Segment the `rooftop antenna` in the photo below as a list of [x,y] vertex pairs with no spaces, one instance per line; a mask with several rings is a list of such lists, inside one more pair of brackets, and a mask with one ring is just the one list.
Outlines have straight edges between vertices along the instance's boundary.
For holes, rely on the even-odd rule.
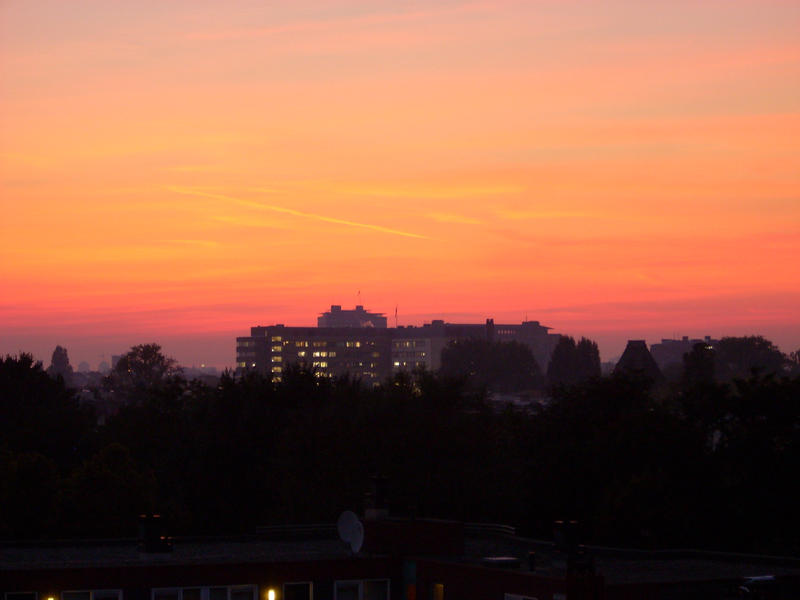
[[395,328],[399,327],[398,326],[398,307],[396,304],[395,311]]

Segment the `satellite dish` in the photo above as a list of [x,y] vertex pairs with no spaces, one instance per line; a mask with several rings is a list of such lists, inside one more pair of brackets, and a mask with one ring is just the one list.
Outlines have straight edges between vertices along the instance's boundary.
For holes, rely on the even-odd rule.
[[337,521],[337,530],[340,537],[343,541],[349,544],[353,553],[358,553],[363,545],[364,537],[364,529],[363,525],[356,515],[351,510],[342,512]]

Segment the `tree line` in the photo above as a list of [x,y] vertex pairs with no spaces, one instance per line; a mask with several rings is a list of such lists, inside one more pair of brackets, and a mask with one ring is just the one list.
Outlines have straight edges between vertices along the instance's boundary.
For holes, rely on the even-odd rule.
[[636,373],[588,376],[577,382],[553,384],[543,400],[523,410],[492,403],[492,394],[540,378],[542,371],[502,368],[520,349],[502,345],[490,348],[498,358],[465,357],[466,372],[444,358],[441,372],[402,373],[371,390],[348,377],[328,379],[300,366],[287,370],[277,384],[257,373],[224,373],[215,386],[184,379],[177,365],[152,344],[134,347],[104,381],[104,391],[120,408],[100,424],[91,404],[26,354],[0,359],[0,535],[7,538],[133,536],[138,513],[155,511],[167,516],[175,534],[252,532],[256,525],[334,521],[342,509],[361,510],[372,476],[385,477],[390,512],[398,515],[509,523],[530,536],[548,538],[553,519],[578,519],[587,542],[653,547],[690,546],[745,551],[793,553],[798,551],[797,474],[800,470],[800,378],[789,362],[772,371],[762,370],[721,382],[716,354],[701,346],[685,356],[681,377],[657,385]]

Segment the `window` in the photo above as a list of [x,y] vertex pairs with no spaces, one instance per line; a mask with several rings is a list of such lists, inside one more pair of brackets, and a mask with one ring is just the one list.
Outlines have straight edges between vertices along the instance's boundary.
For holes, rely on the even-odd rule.
[[444,584],[440,583],[434,583],[432,587],[432,600],[444,600]]
[[195,587],[187,588],[161,588],[153,589],[151,595],[152,600],[257,600],[256,585],[238,585],[235,586]]
[[61,595],[61,600],[121,600],[122,595],[121,590],[85,590],[83,591],[64,591]]
[[337,581],[335,585],[334,596],[334,600],[362,600],[362,589],[360,581]]
[[311,582],[303,582],[299,583],[284,583],[282,600],[312,600],[313,594],[313,587]]
[[271,371],[273,373],[281,373],[282,371],[282,367],[280,366],[272,366]]
[[313,367],[326,368],[327,368],[328,364],[327,361],[313,361],[312,364]]
[[237,586],[229,589],[229,600],[255,600],[255,586]]
[[347,341],[346,343],[346,347],[350,348],[354,347],[356,348],[360,348],[361,346],[361,342],[359,341]]
[[271,342],[280,342],[282,341],[282,337],[280,336],[272,336],[271,338]]
[[12,593],[5,593],[5,600],[37,600],[37,592],[14,592]]
[[309,345],[308,341],[296,341],[295,344],[296,347],[308,347]]
[[332,351],[331,351],[329,353],[328,351],[328,356],[331,357],[336,357],[336,352]]
[[282,350],[282,346],[280,345],[276,345],[271,347],[272,352],[281,352]]
[[334,600],[390,600],[389,579],[382,579],[380,580],[364,580],[336,581],[334,591]]
[[282,357],[280,356],[272,356],[271,358],[271,362],[274,363],[278,363],[282,362]]
[[363,600],[389,600],[389,580],[368,580],[364,582],[363,591]]
[[328,352],[326,351],[316,351],[314,352],[313,353],[313,357],[326,357],[328,356]]
[[324,341],[314,341],[313,343],[313,347],[326,347],[327,343]]
[[306,351],[299,351],[298,353],[297,351],[297,356],[300,357],[305,357],[306,355]]

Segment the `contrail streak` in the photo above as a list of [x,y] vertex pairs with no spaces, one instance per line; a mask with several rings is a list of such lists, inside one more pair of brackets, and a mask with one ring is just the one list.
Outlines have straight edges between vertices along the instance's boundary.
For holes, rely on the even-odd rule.
[[304,218],[375,231],[400,236],[422,239],[431,239],[426,236],[370,224],[362,223],[300,211],[279,206],[261,203],[220,194],[216,194],[185,188],[170,186],[169,190],[181,194],[205,197],[232,202],[252,208],[282,213]]

